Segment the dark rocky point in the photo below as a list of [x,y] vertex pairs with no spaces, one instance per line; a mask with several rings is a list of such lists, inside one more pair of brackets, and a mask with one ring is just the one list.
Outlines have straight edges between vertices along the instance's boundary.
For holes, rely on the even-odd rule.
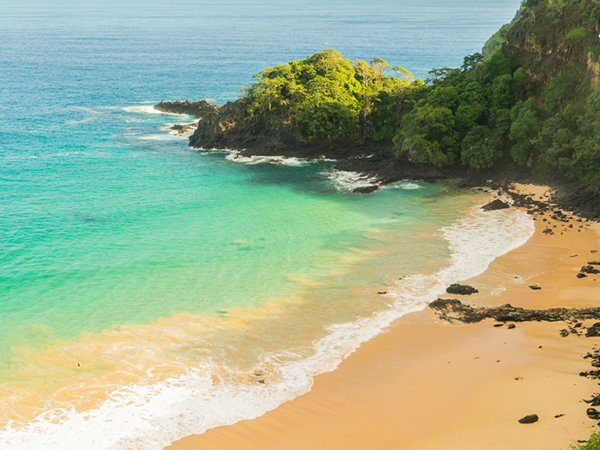
[[494,200],[481,208],[485,211],[492,211],[502,209],[506,209],[510,207],[510,205],[498,199]]
[[187,100],[182,103],[179,99],[174,102],[163,101],[153,107],[160,111],[168,113],[190,115],[196,117],[201,118],[210,113],[214,112],[221,107],[204,100],[194,102]]
[[511,329],[515,329],[516,327],[516,325],[515,324],[511,324],[506,328]]

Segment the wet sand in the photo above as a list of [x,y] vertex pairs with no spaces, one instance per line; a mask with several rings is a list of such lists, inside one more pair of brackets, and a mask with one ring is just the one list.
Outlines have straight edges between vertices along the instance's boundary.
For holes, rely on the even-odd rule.
[[[433,312],[429,309],[401,317],[387,332],[364,344],[333,372],[317,375],[312,391],[256,419],[210,430],[202,435],[186,437],[170,446],[169,450],[226,449],[263,450],[328,449],[446,449],[507,449],[566,450],[569,445],[585,439],[598,427],[585,413],[587,406],[583,401],[600,390],[597,382],[579,376],[579,372],[591,369],[590,361],[582,358],[600,339],[573,335],[561,337],[559,331],[567,327],[565,323],[517,323],[515,329],[493,327],[493,320],[470,325],[441,323]],[[600,259],[592,250],[600,250],[600,224],[571,221],[572,227],[550,219],[550,225],[537,217],[535,235],[523,246],[494,261],[486,273],[464,282],[479,288],[483,292],[470,297],[451,296],[483,306],[509,304],[526,308],[573,307],[600,306],[600,275],[579,279],[575,276],[586,262]],[[537,414],[540,419],[536,424],[524,425],[517,421],[528,414]],[[527,187],[538,195],[543,195],[543,189]],[[555,235],[541,233],[550,226]],[[543,289],[535,291],[527,287],[535,284]]]

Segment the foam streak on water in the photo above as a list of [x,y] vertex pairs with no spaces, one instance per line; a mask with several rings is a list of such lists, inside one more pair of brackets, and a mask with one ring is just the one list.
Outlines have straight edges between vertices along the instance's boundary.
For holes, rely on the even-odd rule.
[[[361,343],[373,338],[400,316],[412,311],[423,309],[427,303],[443,293],[449,284],[469,279],[484,272],[494,259],[524,244],[534,233],[533,222],[522,211],[512,210],[485,212],[475,207],[467,216],[450,227],[441,230],[452,252],[450,264],[433,275],[416,275],[405,278],[389,289],[390,308],[352,322],[328,326],[328,336],[315,342],[313,356],[278,365],[275,380],[266,384],[226,382],[215,383],[211,373],[233,370],[226,367],[216,367],[209,364],[195,368],[182,376],[151,385],[131,385],[117,389],[100,407],[80,413],[63,410],[48,411],[24,427],[10,426],[0,434],[0,447],[7,450],[21,450],[27,448],[38,448],[62,450],[119,450],[124,449],[157,450],[186,435],[203,433],[208,429],[258,417],[281,404],[309,391],[315,375],[335,369],[342,360],[357,349]],[[283,354],[264,354],[262,363],[271,365],[282,359]]]

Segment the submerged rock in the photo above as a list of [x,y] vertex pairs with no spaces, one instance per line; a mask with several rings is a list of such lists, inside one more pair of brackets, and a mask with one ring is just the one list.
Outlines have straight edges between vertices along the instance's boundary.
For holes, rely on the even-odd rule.
[[482,210],[487,211],[491,211],[510,208],[510,205],[498,199],[495,200],[482,207]]
[[352,193],[356,193],[367,194],[375,192],[378,190],[378,186],[374,185],[370,186],[367,186],[355,188],[356,189],[352,190]]

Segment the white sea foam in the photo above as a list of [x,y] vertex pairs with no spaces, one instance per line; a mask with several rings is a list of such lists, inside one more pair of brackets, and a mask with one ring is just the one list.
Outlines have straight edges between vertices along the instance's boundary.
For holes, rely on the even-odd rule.
[[242,156],[240,152],[235,151],[230,153],[226,157],[227,160],[234,162],[249,164],[271,164],[280,165],[297,166],[306,165],[309,161],[305,159],[293,157],[273,156]]
[[380,186],[380,189],[396,189],[411,190],[420,189],[421,187],[422,186],[417,183],[405,181],[401,181],[393,183],[392,183],[385,185]]
[[[214,384],[210,375],[214,367],[198,367],[183,376],[152,385],[134,385],[122,387],[111,395],[100,407],[81,413],[70,411],[50,411],[23,427],[9,427],[0,433],[0,448],[7,450],[19,450],[33,448],[53,450],[160,450],[173,441],[187,435],[202,433],[211,428],[255,418],[310,390],[315,375],[335,369],[342,360],[357,349],[361,343],[373,338],[399,317],[409,312],[423,309],[427,303],[443,293],[449,284],[469,279],[484,272],[494,259],[524,244],[534,233],[533,221],[523,212],[515,209],[486,212],[474,207],[469,214],[452,226],[441,230],[451,249],[451,264],[432,275],[418,275],[407,277],[389,289],[390,308],[352,322],[329,326],[327,337],[314,342],[314,356],[278,366],[277,381],[267,384]],[[280,355],[264,355],[264,364],[275,364]]]
[[333,185],[338,189],[342,191],[352,191],[357,188],[374,186],[378,184],[377,179],[373,177],[369,177],[359,173],[355,172],[331,169],[324,172],[323,173],[326,177],[330,179]]
[[87,112],[89,116],[85,118],[80,120],[73,120],[65,122],[69,125],[74,125],[86,123],[90,122],[96,119],[97,119],[98,116],[102,115],[102,113],[98,111],[96,111],[90,108],[82,107],[75,107],[73,108],[79,110]]
[[154,106],[152,105],[144,105],[140,106],[133,106],[121,108],[125,111],[128,112],[137,113],[158,114],[168,114],[154,108]]

